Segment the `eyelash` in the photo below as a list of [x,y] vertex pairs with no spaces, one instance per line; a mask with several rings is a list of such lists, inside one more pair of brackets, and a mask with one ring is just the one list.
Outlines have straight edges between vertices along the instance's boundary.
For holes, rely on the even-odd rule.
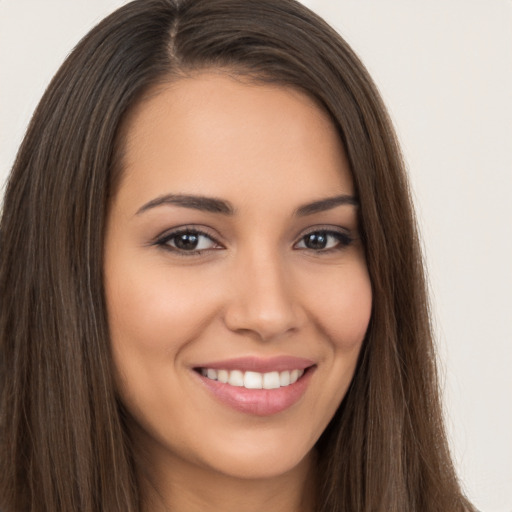
[[[181,256],[188,257],[200,255],[207,251],[223,249],[224,247],[212,236],[208,233],[198,228],[190,226],[176,229],[163,235],[156,240],[155,245],[172,252]],[[341,251],[349,246],[354,242],[354,238],[348,232],[318,227],[302,235],[298,242],[294,243],[294,249],[299,250],[303,249],[317,253],[326,254],[334,252]],[[210,240],[216,246],[200,249],[196,249],[186,250],[169,244],[172,240],[176,243],[176,239],[182,235],[196,236],[199,238],[204,237]],[[334,247],[315,249],[308,247],[296,248],[297,245],[304,242],[307,237],[312,235],[335,238],[338,241]]]
[[333,252],[341,251],[349,246],[354,242],[354,238],[346,231],[336,230],[325,228],[317,227],[302,235],[299,241],[294,246],[294,247],[299,243],[303,242],[307,237],[313,235],[327,237],[332,237],[337,240],[337,244],[333,247],[318,249],[318,250],[306,247],[303,248],[316,253],[327,254]]
[[[201,254],[206,251],[222,249],[224,247],[208,233],[196,227],[182,227],[165,234],[156,240],[155,245],[184,257],[187,257]],[[197,249],[187,250],[171,246],[170,242],[177,239],[180,235],[194,235],[200,237],[204,237],[212,241],[217,247],[208,248],[206,249]]]

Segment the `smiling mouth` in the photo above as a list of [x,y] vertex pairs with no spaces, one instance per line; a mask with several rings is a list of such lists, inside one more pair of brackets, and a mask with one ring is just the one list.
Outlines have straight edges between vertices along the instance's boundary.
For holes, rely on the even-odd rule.
[[195,370],[208,379],[235,387],[242,387],[248,389],[260,389],[271,390],[289,386],[297,382],[304,374],[309,369],[297,369],[281,371],[282,372],[274,371],[263,373],[252,371],[233,370],[206,368],[198,368]]
[[193,368],[205,388],[216,400],[232,409],[244,413],[259,416],[270,416],[284,411],[300,401],[306,392],[317,367],[313,361],[305,359],[284,356],[265,360],[254,358],[239,358],[222,362],[208,363]]

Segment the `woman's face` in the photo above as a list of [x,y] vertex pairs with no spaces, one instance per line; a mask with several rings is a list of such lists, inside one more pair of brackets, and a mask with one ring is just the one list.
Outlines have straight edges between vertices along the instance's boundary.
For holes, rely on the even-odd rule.
[[370,317],[372,292],[359,235],[353,184],[344,150],[330,119],[308,96],[289,87],[253,84],[218,73],[203,73],[161,88],[138,105],[126,121],[122,181],[110,207],[105,244],[105,286],[112,346],[120,397],[133,418],[139,442],[155,464],[211,470],[235,477],[262,478],[285,474],[305,460],[341,402],[350,383]]

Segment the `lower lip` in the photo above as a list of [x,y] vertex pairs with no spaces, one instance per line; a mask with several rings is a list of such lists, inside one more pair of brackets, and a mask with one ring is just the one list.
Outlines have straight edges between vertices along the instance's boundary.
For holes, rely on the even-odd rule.
[[196,372],[197,375],[212,394],[217,399],[224,404],[240,412],[260,416],[267,416],[279,413],[289,408],[299,401],[304,394],[310,381],[316,367],[310,367],[296,382],[287,386],[269,390],[263,389],[249,389],[242,387],[232,386],[203,376]]

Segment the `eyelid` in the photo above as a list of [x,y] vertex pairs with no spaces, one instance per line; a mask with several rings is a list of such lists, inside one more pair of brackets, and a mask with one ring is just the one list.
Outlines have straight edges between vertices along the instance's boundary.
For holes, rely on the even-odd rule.
[[348,228],[342,226],[329,224],[320,224],[318,225],[311,226],[301,231],[298,237],[302,237],[308,234],[320,231],[323,232],[338,232],[344,234],[349,234],[353,231]]
[[356,237],[354,231],[351,229],[340,226],[332,225],[316,225],[307,228],[299,233],[296,238],[297,242],[296,243],[306,236],[310,234],[318,232],[322,232],[330,234],[332,233],[337,234],[344,235],[353,239],[357,238]]

